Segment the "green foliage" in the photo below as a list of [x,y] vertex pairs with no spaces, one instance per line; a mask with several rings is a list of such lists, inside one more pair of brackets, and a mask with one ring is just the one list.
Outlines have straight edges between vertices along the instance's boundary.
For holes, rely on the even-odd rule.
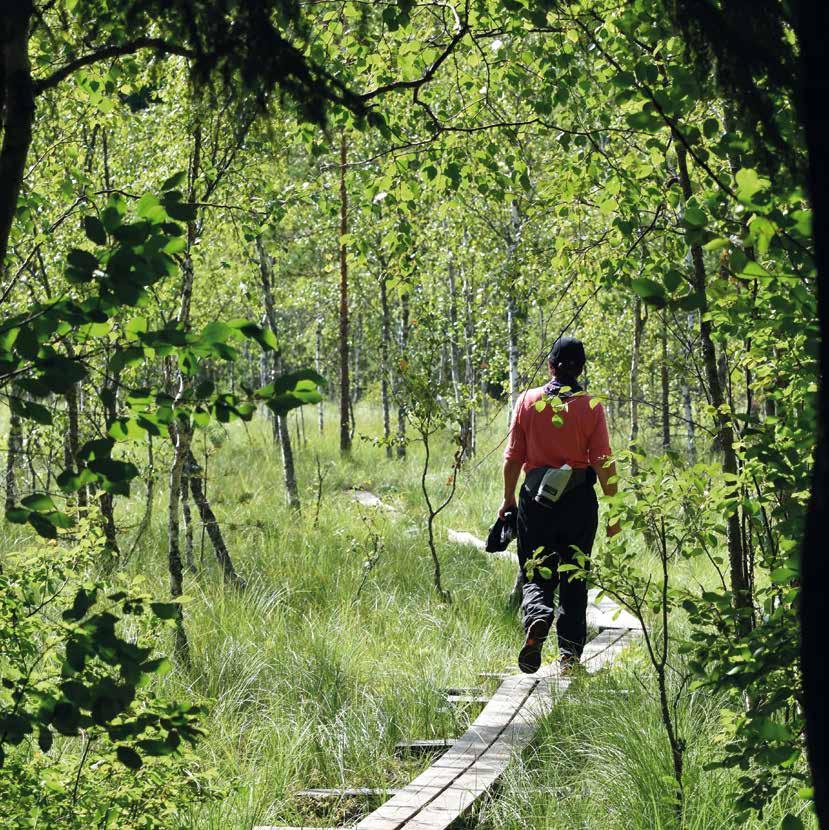
[[[154,603],[132,585],[116,588],[99,581],[84,581],[84,575],[102,554],[103,542],[86,521],[79,528],[82,539],[70,552],[43,546],[5,557],[0,579],[0,669],[2,688],[0,695],[0,785],[16,804],[16,827],[34,827],[46,819],[71,828],[89,826],[86,822],[118,819],[125,827],[164,828],[173,806],[165,800],[187,788],[182,764],[201,735],[199,707],[166,699],[147,688],[150,681],[170,671],[170,661],[156,655],[153,643],[169,616],[170,603]],[[146,810],[151,813],[139,819],[128,818]],[[101,802],[100,791],[107,786],[107,798]]]

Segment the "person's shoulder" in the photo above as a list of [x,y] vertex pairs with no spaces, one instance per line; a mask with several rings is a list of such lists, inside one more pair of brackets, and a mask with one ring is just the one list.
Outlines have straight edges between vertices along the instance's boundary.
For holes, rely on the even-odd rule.
[[585,393],[577,397],[582,403],[584,409],[594,413],[598,417],[604,417],[605,411],[600,397]]
[[544,386],[537,387],[525,390],[519,397],[519,405],[525,408],[530,408],[543,397],[544,391]]

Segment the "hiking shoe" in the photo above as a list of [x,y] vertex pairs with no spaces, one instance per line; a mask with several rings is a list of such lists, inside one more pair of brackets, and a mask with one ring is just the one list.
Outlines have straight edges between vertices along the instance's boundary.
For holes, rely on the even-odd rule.
[[577,674],[583,669],[579,657],[571,654],[564,653],[559,657],[560,671],[562,676],[572,676]]
[[525,673],[535,673],[540,668],[542,647],[549,630],[549,624],[543,620],[538,619],[533,621],[528,628],[525,642],[518,656],[518,665],[520,670]]

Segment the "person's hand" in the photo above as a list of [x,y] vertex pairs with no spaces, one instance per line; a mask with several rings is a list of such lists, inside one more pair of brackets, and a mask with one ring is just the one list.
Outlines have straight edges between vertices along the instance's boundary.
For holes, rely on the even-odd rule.
[[621,524],[617,521],[615,524],[607,526],[607,538],[610,539],[617,535],[621,532]]
[[505,517],[505,513],[510,510],[515,509],[516,505],[516,501],[514,497],[510,499],[505,498],[498,510],[498,514],[499,518],[503,520]]

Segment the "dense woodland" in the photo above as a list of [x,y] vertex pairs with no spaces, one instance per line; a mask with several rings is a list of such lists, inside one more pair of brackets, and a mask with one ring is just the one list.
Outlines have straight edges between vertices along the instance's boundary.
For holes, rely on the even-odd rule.
[[[614,681],[629,694],[624,706],[577,691],[555,710],[538,741],[474,820],[486,827],[817,827],[824,804],[824,716],[819,691],[822,564],[815,563],[825,489],[820,370],[826,218],[822,96],[826,10],[811,2],[548,2],[477,0],[300,3],[293,0],[18,0],[0,13],[0,292],[0,383],[5,512],[0,553],[0,827],[236,828],[350,824],[365,804],[309,805],[294,795],[307,786],[391,786],[410,780],[421,761],[394,758],[396,740],[457,735],[469,713],[446,710],[439,692],[512,664],[521,633],[511,596],[516,567],[450,541],[447,527],[485,535],[501,499],[500,464],[512,407],[522,391],[547,380],[546,354],[562,333],[580,336],[589,352],[584,385],[606,407],[620,473],[620,495],[602,501],[604,518],[620,516],[623,533],[598,544],[587,579],[642,621],[646,635]],[[395,511],[367,508],[352,498],[354,488],[374,492]]]

